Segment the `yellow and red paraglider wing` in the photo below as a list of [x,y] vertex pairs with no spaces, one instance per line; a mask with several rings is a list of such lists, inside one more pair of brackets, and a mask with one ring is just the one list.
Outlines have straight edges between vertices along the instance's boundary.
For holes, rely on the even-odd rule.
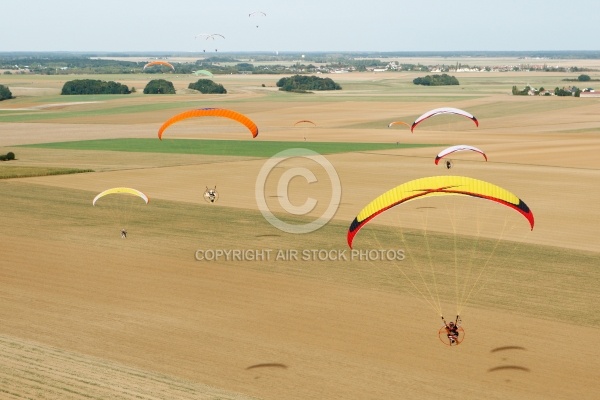
[[108,189],[98,194],[93,200],[93,204],[95,207],[97,200],[107,195],[116,194],[127,194],[139,197],[144,200],[146,204],[149,202],[149,198],[145,194],[138,190],[132,188],[122,187],[118,187],[114,188]]
[[228,109],[212,108],[205,108],[201,109],[197,109],[183,112],[172,117],[163,123],[158,132],[158,137],[162,140],[163,132],[171,125],[182,120],[195,117],[203,117],[208,116],[229,118],[240,123],[248,128],[254,139],[258,134],[258,127],[254,122],[244,115]]
[[413,180],[398,186],[384,193],[375,199],[360,211],[356,218],[352,221],[347,234],[347,243],[351,248],[355,236],[363,226],[378,215],[393,207],[406,202],[424,197],[454,195],[460,195],[476,197],[496,202],[509,207],[521,213],[529,222],[532,230],[534,225],[534,217],[528,206],[519,198],[507,190],[487,182],[463,176],[435,176]]

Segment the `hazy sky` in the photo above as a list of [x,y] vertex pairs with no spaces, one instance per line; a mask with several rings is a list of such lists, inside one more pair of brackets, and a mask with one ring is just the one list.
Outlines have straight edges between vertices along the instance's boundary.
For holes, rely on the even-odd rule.
[[[388,0],[194,0],[0,0],[0,51],[203,51],[279,51],[411,51],[496,50],[600,50],[600,0],[461,0],[453,1],[431,0],[424,1]],[[194,37],[203,33],[220,33],[226,38],[210,42]],[[263,11],[268,15],[248,17],[252,11]]]

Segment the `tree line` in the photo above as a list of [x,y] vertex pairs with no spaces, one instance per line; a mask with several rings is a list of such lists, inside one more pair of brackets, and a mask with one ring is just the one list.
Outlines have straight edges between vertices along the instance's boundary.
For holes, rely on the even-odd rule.
[[[87,79],[81,80],[74,80],[66,82],[63,86],[61,93],[63,95],[82,95],[105,94],[128,94],[135,92],[135,88],[130,89],[125,85],[112,81],[106,81]],[[172,82],[164,79],[155,79],[148,82],[143,91],[144,94],[175,94],[176,90]],[[197,90],[204,94],[224,94],[228,92],[223,86],[208,79],[200,79],[197,81],[188,85],[189,89]],[[0,93],[2,93],[1,86]]]
[[[106,81],[90,79],[79,79],[65,82],[61,91],[61,95],[93,95],[116,94],[129,94],[136,91],[135,88],[130,89],[127,85],[112,81]],[[307,76],[295,75],[291,77],[281,78],[276,84],[282,91],[301,92],[307,92],[315,90],[341,90],[341,86],[329,78],[322,78],[314,76]],[[228,92],[223,85],[216,83],[209,79],[200,79],[195,82],[189,83],[188,88],[204,94],[225,94]],[[175,94],[176,90],[172,82],[164,79],[155,79],[148,82],[143,91],[144,94]],[[0,84],[0,100],[9,99],[13,98],[9,88]]]
[[532,88],[531,86],[527,86],[523,89],[519,90],[516,85],[512,87],[512,95],[532,95],[536,96],[540,95],[547,96],[556,95],[554,96],[568,97],[566,96],[580,97],[581,92],[582,92],[579,88],[575,87],[568,88],[568,89],[556,87],[553,91],[547,90],[543,87],[541,87],[538,89]]

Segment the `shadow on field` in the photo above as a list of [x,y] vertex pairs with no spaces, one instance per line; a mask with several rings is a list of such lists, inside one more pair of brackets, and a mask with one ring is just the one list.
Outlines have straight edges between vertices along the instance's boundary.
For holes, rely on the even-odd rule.
[[501,346],[503,347],[498,347],[491,350],[490,352],[493,353],[501,351],[512,350],[525,350],[527,349],[521,346]]
[[286,369],[289,367],[285,364],[279,363],[258,363],[260,364],[255,364],[247,367],[245,370],[250,370],[260,368],[277,368]]
[[[495,353],[503,355],[502,361],[506,362],[509,356],[504,352],[509,352],[508,354],[512,354],[512,351],[525,351],[527,350],[524,346],[510,345],[506,346],[502,346],[494,348],[489,353]],[[492,372],[512,370],[517,371],[530,372],[529,368],[523,366],[512,364],[508,364],[506,365],[502,365],[490,368],[487,372],[489,373]]]
[[504,366],[499,366],[488,369],[488,372],[492,372],[506,370],[517,370],[521,371],[530,372],[530,369],[522,366],[514,365],[502,365]]

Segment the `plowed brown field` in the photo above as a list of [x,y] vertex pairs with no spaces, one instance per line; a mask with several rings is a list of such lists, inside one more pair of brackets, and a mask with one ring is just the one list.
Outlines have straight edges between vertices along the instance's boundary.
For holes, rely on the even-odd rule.
[[[596,289],[600,280],[600,99],[510,96],[511,85],[563,86],[563,75],[475,74],[459,76],[460,88],[414,88],[412,73],[352,73],[332,77],[345,89],[339,92],[305,95],[276,92],[274,76],[214,76],[230,93],[222,97],[189,93],[184,90],[195,77],[169,76],[181,93],[171,96],[144,96],[145,75],[107,79],[138,87],[138,92],[125,98],[95,98],[71,103],[58,96],[62,78],[2,76],[17,98],[0,104],[0,118],[34,112],[38,120],[0,122],[0,153],[14,151],[18,158],[9,165],[95,169],[93,173],[0,180],[0,388],[0,398],[97,399],[395,399],[596,399],[600,390],[600,295]],[[445,347],[438,339],[439,316],[399,278],[390,281],[391,272],[368,263],[288,260],[244,261],[196,261],[194,255],[197,249],[346,249],[345,230],[358,211],[377,195],[401,183],[424,176],[448,173],[432,161],[442,145],[469,144],[485,149],[489,162],[464,152],[453,157],[453,173],[493,182],[514,192],[534,210],[536,227],[522,238],[523,264],[489,277],[484,293],[468,304],[463,313],[466,340],[456,348]],[[266,160],[260,158],[20,148],[16,145],[102,138],[154,137],[163,120],[190,107],[227,107],[249,115],[262,130],[256,140],[429,143],[440,147],[345,153],[326,156],[340,177],[342,201],[330,226],[306,235],[285,234],[271,226],[258,212],[254,182]],[[133,186],[152,197],[146,211],[131,220],[128,240],[119,239],[119,227],[90,202],[98,192],[113,186]],[[467,119],[442,117],[422,124],[412,133],[404,126],[387,129],[387,123],[398,119],[409,123],[426,110],[443,106],[467,109],[481,120],[478,129]],[[172,137],[240,139],[240,130],[210,132],[197,121],[172,130]],[[220,197],[215,205],[201,199],[206,186],[217,185]],[[317,185],[309,196],[325,201],[331,188]],[[293,127],[301,118],[316,122],[316,127]],[[143,107],[163,103],[165,107],[152,111]],[[295,193],[300,204],[308,197]],[[322,212],[318,206],[308,217]]]

